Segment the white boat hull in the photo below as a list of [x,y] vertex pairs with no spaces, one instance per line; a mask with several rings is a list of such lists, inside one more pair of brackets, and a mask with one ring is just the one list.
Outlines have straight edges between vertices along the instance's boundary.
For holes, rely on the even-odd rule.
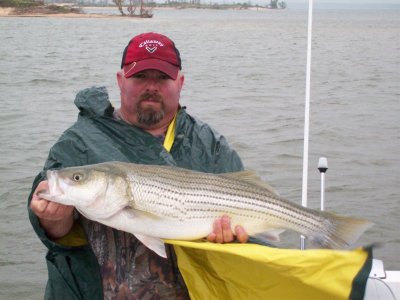
[[385,271],[383,264],[381,260],[374,259],[372,267],[369,278],[367,282],[364,300],[400,300],[400,271]]

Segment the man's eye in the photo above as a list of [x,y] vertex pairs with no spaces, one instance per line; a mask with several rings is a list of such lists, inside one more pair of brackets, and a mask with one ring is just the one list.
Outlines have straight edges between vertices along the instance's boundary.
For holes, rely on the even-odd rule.
[[168,75],[164,74],[160,74],[159,78],[163,80],[170,79],[170,77]]
[[142,79],[146,77],[144,73],[137,73],[131,76],[134,78],[141,79]]

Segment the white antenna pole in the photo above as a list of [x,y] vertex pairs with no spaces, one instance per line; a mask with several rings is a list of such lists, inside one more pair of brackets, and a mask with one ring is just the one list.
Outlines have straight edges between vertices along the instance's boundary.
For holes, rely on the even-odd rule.
[[321,211],[324,211],[325,201],[325,174],[328,169],[328,165],[327,158],[323,157],[321,157],[319,158],[318,167],[319,172],[320,170],[321,178]]
[[[309,0],[308,17],[308,22],[307,45],[307,55],[306,78],[305,105],[304,135],[303,163],[302,198],[302,206],[307,207],[307,194],[308,172],[309,138],[309,130],[310,108],[310,90],[311,68],[311,54],[312,32],[312,26],[313,4],[313,0]],[[301,249],[305,249],[305,237],[301,235]]]

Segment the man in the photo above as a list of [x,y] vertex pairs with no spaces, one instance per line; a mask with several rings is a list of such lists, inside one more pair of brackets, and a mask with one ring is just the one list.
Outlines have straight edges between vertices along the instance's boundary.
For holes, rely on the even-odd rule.
[[[35,230],[49,251],[46,257],[49,275],[45,298],[54,299],[127,299],[188,299],[187,291],[177,268],[172,246],[167,248],[168,259],[161,258],[141,244],[134,236],[88,220],[74,211],[74,207],[57,204],[40,198],[37,193],[48,188],[45,170],[111,161],[125,161],[148,164],[169,164],[200,171],[217,173],[242,170],[243,166],[239,157],[228,145],[224,137],[219,135],[206,124],[194,119],[179,105],[180,93],[184,83],[180,55],[173,42],[166,36],[156,33],[144,33],[133,38],[125,49],[117,79],[121,96],[121,107],[115,110],[109,102],[105,88],[89,88],[78,93],[75,102],[80,111],[77,122],[65,132],[51,149],[43,171],[35,178],[28,206],[30,218]],[[230,242],[236,237],[239,242],[246,242],[248,237],[243,228],[239,226],[231,231],[229,217],[223,216],[215,221],[213,230],[207,238],[211,242]]]

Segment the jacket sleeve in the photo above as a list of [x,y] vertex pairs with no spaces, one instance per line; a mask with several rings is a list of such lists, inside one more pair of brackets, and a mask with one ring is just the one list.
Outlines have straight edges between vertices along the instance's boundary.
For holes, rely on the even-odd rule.
[[46,260],[48,272],[48,282],[46,288],[44,299],[60,300],[63,299],[103,299],[102,281],[97,260],[90,247],[87,243],[80,246],[66,246],[54,241],[50,240],[43,229],[40,225],[38,217],[34,214],[30,208],[30,204],[33,193],[40,182],[46,179],[46,172],[48,169],[61,168],[85,163],[86,159],[85,149],[77,140],[69,139],[64,135],[60,139],[51,149],[44,168],[36,177],[33,183],[31,192],[28,201],[28,214],[32,225],[36,233],[40,239],[48,249]]
[[59,248],[61,245],[49,239],[40,225],[39,220],[30,208],[33,193],[41,181],[46,180],[46,171],[50,169],[58,169],[71,166],[83,165],[87,161],[85,148],[83,144],[79,143],[79,139],[75,138],[75,140],[69,137],[68,134],[63,134],[57,143],[51,148],[43,169],[36,177],[33,183],[31,191],[28,200],[28,212],[31,223],[36,233],[40,239],[48,249]]

